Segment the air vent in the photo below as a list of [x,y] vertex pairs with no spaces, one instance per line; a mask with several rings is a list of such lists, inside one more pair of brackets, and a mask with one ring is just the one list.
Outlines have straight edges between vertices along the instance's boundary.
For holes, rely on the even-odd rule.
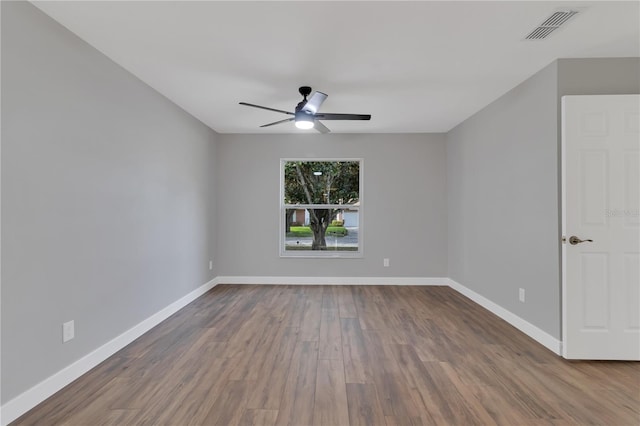
[[566,10],[562,11],[556,11],[541,24],[527,35],[524,39],[531,40],[538,40],[547,38],[550,34],[564,24],[575,15],[579,12],[578,11],[572,10]]

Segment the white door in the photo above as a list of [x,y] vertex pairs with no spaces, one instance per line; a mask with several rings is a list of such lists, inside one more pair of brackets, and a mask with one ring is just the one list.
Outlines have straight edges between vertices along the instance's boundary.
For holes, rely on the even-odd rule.
[[640,189],[640,168],[639,95],[608,95],[604,96],[563,96],[562,101],[562,223],[564,240],[563,251],[563,357],[571,359],[640,360],[640,237],[639,197]]

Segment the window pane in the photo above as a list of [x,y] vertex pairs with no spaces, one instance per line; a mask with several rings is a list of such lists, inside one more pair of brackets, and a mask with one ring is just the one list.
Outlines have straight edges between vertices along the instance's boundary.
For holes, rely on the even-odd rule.
[[360,161],[285,161],[284,166],[284,204],[324,204],[359,205],[359,191]]
[[321,209],[287,208],[285,220],[284,251],[359,251],[359,216],[357,208],[337,209]]

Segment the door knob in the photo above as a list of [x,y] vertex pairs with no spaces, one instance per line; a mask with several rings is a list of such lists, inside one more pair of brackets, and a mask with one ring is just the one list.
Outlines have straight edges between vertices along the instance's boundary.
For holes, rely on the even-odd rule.
[[572,245],[576,245],[580,243],[587,242],[593,242],[593,240],[591,239],[587,239],[583,240],[575,236],[571,236],[569,239],[569,243]]

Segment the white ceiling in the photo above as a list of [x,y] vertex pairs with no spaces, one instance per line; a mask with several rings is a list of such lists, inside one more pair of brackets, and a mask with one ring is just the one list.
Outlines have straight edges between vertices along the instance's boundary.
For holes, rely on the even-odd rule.
[[[330,95],[320,110],[326,112],[372,114],[372,121],[324,122],[333,132],[390,133],[447,131],[557,58],[640,56],[640,10],[638,1],[465,2],[293,1],[280,2],[162,1],[42,1],[33,4],[216,131],[223,133],[278,133],[299,132],[292,123],[261,129],[257,126],[287,117],[281,114],[237,105],[241,101],[292,111],[299,99],[298,86],[309,85]],[[523,41],[524,37],[558,8],[585,9],[544,41]]]

